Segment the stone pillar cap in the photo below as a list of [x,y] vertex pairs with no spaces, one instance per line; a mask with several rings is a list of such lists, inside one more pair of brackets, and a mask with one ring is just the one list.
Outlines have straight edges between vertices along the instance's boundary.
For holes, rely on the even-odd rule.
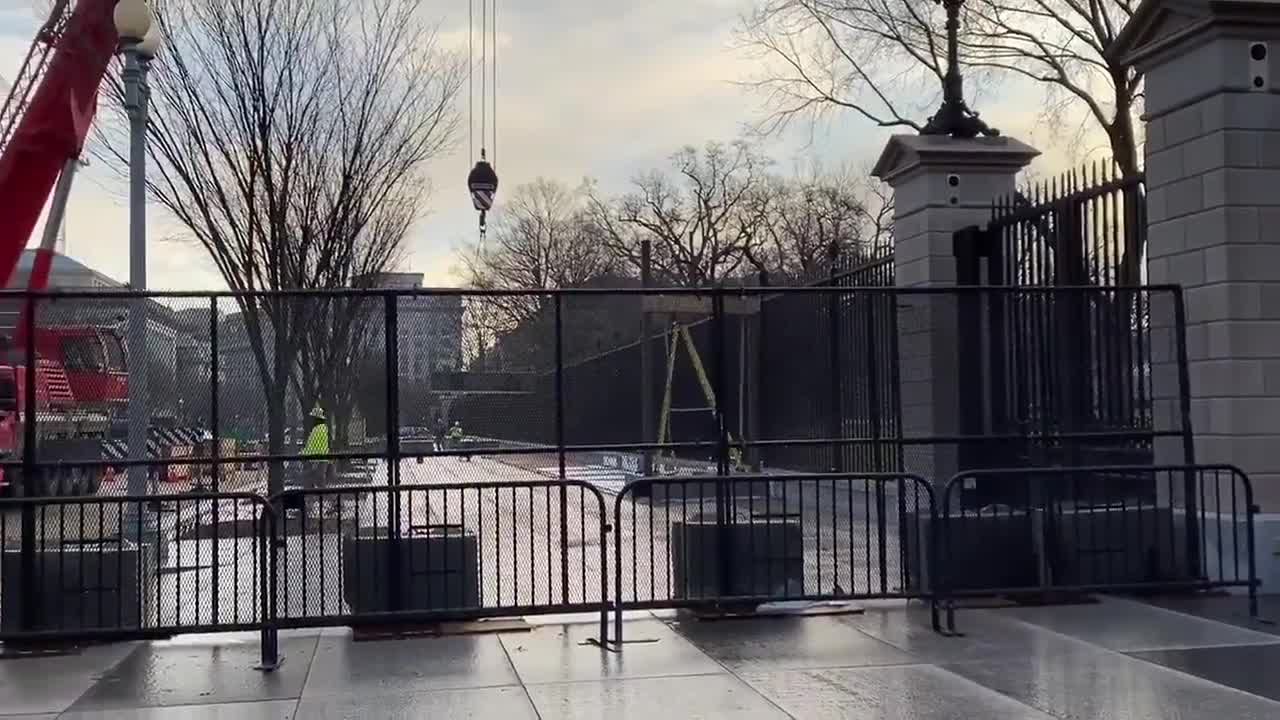
[[888,183],[904,174],[921,167],[939,165],[963,169],[977,167],[1005,168],[1019,170],[1041,153],[1027,144],[1006,136],[959,139],[943,135],[901,135],[892,136],[870,174]]
[[1212,37],[1212,28],[1235,27],[1256,32],[1265,25],[1273,30],[1280,27],[1280,0],[1143,0],[1126,25],[1103,54],[1111,63],[1142,66],[1154,57],[1165,54],[1189,41],[1204,41]]

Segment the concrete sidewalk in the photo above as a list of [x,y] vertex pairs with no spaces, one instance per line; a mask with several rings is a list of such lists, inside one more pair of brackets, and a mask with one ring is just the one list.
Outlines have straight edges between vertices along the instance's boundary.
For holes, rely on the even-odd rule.
[[0,660],[0,717],[124,720],[292,719],[483,718],[518,720],[537,718],[744,718],[1061,719],[1242,720],[1280,717],[1280,683],[1274,682],[1274,668],[1280,667],[1280,639],[1274,626],[1242,627],[1230,610],[1235,598],[1201,600],[1176,610],[1119,598],[1076,606],[960,611],[961,638],[944,638],[931,633],[924,610],[897,605],[873,606],[863,615],[716,621],[637,615],[626,624],[626,643],[620,652],[606,652],[588,642],[599,628],[593,623],[540,623],[527,633],[355,642],[347,628],[283,633],[284,666],[272,675],[256,672],[257,635],[190,636],[168,641],[93,648],[75,656]]

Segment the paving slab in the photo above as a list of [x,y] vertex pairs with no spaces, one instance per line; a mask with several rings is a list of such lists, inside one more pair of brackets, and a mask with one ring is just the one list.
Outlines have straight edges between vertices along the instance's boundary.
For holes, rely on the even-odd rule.
[[1260,720],[1280,717],[1280,704],[1171,670],[1118,653],[1081,644],[1068,644],[1059,649],[1022,658],[983,663],[960,663],[942,666],[950,671],[1055,717],[1085,720],[1225,720]]
[[69,708],[115,666],[140,647],[137,643],[120,644],[90,647],[77,654],[60,656],[17,658],[0,659],[0,715],[24,715],[57,714]]
[[978,717],[987,720],[1053,720],[1052,716],[956,675],[931,665],[907,665],[869,668],[848,668],[743,674],[745,681],[792,716],[806,720],[842,720],[849,718],[884,720],[971,720]]
[[130,709],[163,706],[197,706],[293,699],[300,696],[318,640],[316,636],[293,636],[280,638],[280,648],[285,661],[277,671],[267,673],[254,668],[260,662],[260,647],[256,636],[210,636],[185,637],[143,645],[105,675],[71,707],[76,711]]
[[1007,608],[995,610],[960,611],[957,617],[957,628],[963,632],[966,619],[976,612],[1020,620],[1107,648],[1123,652],[1194,647],[1275,643],[1274,636],[1226,624],[1194,617],[1131,600],[1116,598],[1103,598],[1098,604]]
[[356,642],[347,637],[324,636],[320,639],[315,659],[302,694],[305,700],[326,696],[350,696],[415,693],[435,690],[519,685],[519,681],[497,635],[480,636],[454,636]]
[[1280,644],[1260,646],[1234,646],[1155,651],[1132,653],[1134,657],[1168,667],[1223,685],[1280,702],[1280,684],[1277,680],[1277,670],[1280,666]]
[[417,693],[337,696],[304,700],[299,703],[296,717],[300,720],[419,720],[426,718],[439,718],[451,720],[540,720],[525,692],[521,687],[498,687],[494,688],[469,688]]
[[683,618],[672,625],[676,630],[705,653],[734,672],[772,671],[778,670],[904,664],[916,662],[909,654],[871,637],[832,617],[810,617],[704,621]]
[[215,705],[177,706],[94,711],[77,711],[65,713],[58,720],[294,720],[296,700],[282,701],[229,703]]
[[916,608],[868,608],[864,613],[840,618],[842,622],[878,640],[909,654],[918,661],[932,663],[970,662],[1022,657],[1076,641],[1026,623],[985,614],[966,612],[963,618],[963,636],[947,637],[932,631],[928,610]]
[[503,635],[502,642],[521,680],[526,684],[619,678],[712,674],[724,672],[723,667],[661,621],[651,619],[626,623],[624,638],[631,642],[624,643],[622,652],[612,652],[581,643],[598,635],[598,626],[594,624],[544,625],[535,627],[530,633]]
[[1280,636],[1280,595],[1263,595],[1259,597],[1259,621],[1249,617],[1247,596],[1239,594],[1211,594],[1201,593],[1197,594],[1144,598],[1143,602],[1167,609],[1272,635]]
[[710,675],[658,678],[616,679],[612,680],[531,685],[527,690],[540,717],[549,720],[598,720],[605,718],[624,720],[656,720],[680,718],[696,718],[700,720],[785,720],[790,717],[740,680],[728,675]]

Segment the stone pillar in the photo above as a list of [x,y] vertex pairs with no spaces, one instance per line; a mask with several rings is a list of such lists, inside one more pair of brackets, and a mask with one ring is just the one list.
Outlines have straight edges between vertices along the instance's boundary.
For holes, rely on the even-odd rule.
[[[1280,61],[1280,3],[1259,1],[1146,0],[1109,52],[1145,72],[1148,283],[1182,285],[1186,312],[1186,341],[1196,462],[1236,464],[1250,475],[1262,510],[1257,537],[1259,568],[1267,588],[1280,584],[1280,503]],[[1164,427],[1178,420],[1177,332],[1169,309],[1152,306],[1153,391],[1157,424]],[[1181,448],[1172,440],[1157,445],[1157,462],[1182,460]]]
[[[898,288],[919,288],[954,285],[957,277],[952,234],[965,226],[984,225],[990,218],[993,201],[1015,192],[1015,176],[1039,153],[1033,148],[1009,137],[958,139],[945,136],[898,135],[891,138],[872,172],[894,190],[895,275]],[[957,365],[957,296],[953,294],[903,294],[898,299],[899,367],[905,468],[941,486],[958,470],[956,444],[911,442],[959,434],[959,376]]]

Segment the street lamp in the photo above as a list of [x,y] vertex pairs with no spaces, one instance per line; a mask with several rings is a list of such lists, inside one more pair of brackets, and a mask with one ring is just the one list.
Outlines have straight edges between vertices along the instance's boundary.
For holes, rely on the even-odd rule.
[[948,64],[943,83],[943,103],[919,133],[923,135],[948,135],[955,138],[971,139],[979,135],[998,136],[999,131],[988,126],[979,118],[978,113],[968,108],[963,96],[963,79],[959,69],[958,47],[959,13],[965,0],[934,0],[939,4],[943,5],[946,11],[947,57]]
[[[124,58],[123,80],[125,91],[125,106],[130,124],[130,262],[129,285],[132,292],[146,291],[146,133],[149,97],[147,77],[150,62],[161,45],[159,29],[145,0],[118,0],[113,17],[120,40],[120,50]],[[130,304],[128,328],[128,460],[137,462],[146,459],[148,416],[148,369],[145,355],[147,300],[136,296]],[[131,465],[128,470],[128,495],[146,495],[148,471],[144,465]]]

